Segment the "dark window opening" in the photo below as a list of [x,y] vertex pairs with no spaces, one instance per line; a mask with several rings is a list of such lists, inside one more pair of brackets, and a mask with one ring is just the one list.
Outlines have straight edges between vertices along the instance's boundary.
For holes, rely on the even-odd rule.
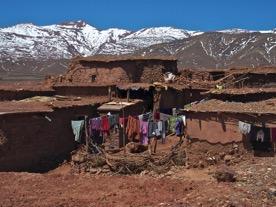
[[91,82],[95,82],[96,80],[97,75],[96,77],[96,75],[92,75],[91,78]]

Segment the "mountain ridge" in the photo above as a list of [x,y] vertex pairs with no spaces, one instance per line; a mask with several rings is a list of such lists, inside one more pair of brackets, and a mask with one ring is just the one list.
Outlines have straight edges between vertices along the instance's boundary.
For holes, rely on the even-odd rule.
[[[118,55],[123,54],[158,55],[175,55],[180,61],[180,67],[205,68],[214,68],[235,66],[235,62],[242,65],[257,66],[265,64],[271,65],[275,65],[276,35],[276,29],[261,31],[246,30],[237,28],[224,30],[204,32],[200,31],[193,31],[169,27],[160,27],[144,28],[137,31],[133,31],[116,28],[112,28],[100,30],[80,20],[81,21],[75,21],[43,26],[38,26],[31,23],[14,25],[10,27],[0,28],[0,72],[10,72],[23,71],[35,73],[47,73],[64,71],[66,67],[66,62],[71,58],[77,55],[86,56],[98,54]],[[250,57],[253,62],[251,65],[250,61]]]

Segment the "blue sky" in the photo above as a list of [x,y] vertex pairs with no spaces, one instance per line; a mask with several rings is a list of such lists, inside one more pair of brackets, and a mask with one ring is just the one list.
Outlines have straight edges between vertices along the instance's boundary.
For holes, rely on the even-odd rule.
[[45,25],[59,23],[74,20],[83,20],[91,25],[100,29],[104,29],[112,27],[117,27],[131,30],[135,30],[146,27],[159,26],[169,26],[193,30],[200,30],[207,31],[230,28],[240,28],[258,30],[263,30],[276,28],[276,0],[181,0],[2,0],[0,9],[0,27],[10,26],[19,23],[33,23],[39,25]]

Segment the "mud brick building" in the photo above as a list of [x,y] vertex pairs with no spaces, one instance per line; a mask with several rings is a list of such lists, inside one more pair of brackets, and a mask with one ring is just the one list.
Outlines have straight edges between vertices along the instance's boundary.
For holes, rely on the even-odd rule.
[[144,82],[144,83],[163,82],[163,74],[167,72],[177,73],[177,60],[172,57],[160,57],[124,56],[94,56],[90,57],[81,57],[73,59],[71,63],[68,71],[65,75],[63,82],[76,83],[93,83],[104,84]]

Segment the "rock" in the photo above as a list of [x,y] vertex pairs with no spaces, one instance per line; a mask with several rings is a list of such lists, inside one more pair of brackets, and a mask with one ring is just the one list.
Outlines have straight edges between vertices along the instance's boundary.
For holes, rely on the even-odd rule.
[[271,197],[276,197],[276,188],[269,188],[268,191],[268,196]]
[[83,163],[85,161],[85,157],[79,154],[76,154],[72,156],[72,161],[75,163]]
[[203,162],[201,161],[199,161],[199,166],[200,168],[204,168],[205,166]]
[[236,175],[235,171],[227,167],[228,166],[224,166],[220,168],[215,171],[214,178],[216,178],[218,182],[235,182],[236,180]]
[[263,182],[259,181],[258,182],[257,181],[255,185],[258,186],[262,186],[263,184]]
[[230,162],[232,160],[232,156],[230,155],[225,155],[224,158],[225,163],[226,162]]

